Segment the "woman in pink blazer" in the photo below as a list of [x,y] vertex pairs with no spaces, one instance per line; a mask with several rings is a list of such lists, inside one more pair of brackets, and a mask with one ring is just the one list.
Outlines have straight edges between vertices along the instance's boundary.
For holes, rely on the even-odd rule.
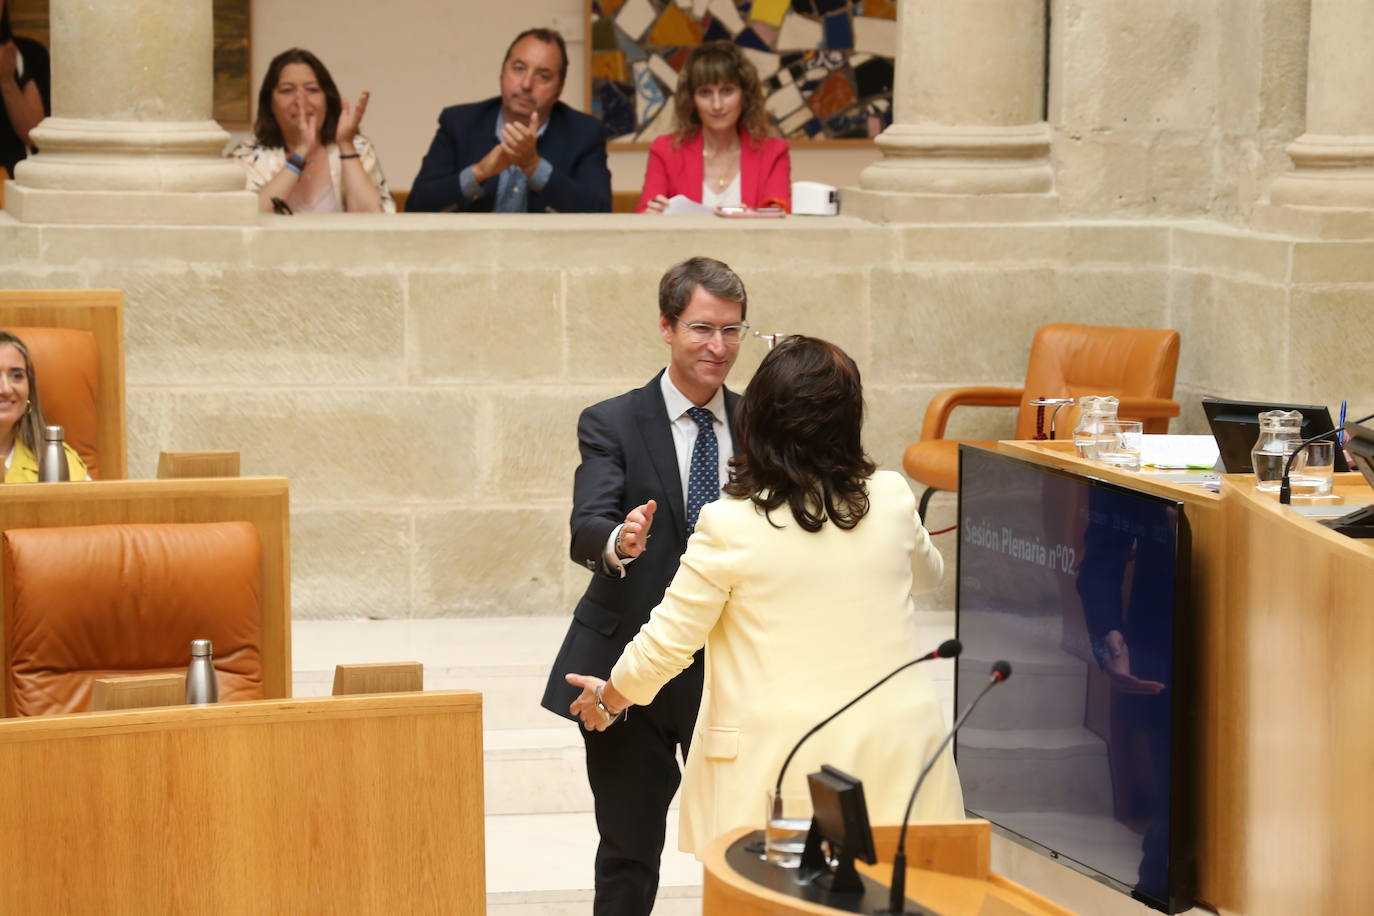
[[684,64],[674,99],[676,131],[657,138],[651,146],[643,190],[635,212],[663,212],[670,197],[681,195],[709,206],[781,207],[790,211],[790,159],[787,141],[768,136],[769,124],[756,69],[732,42],[718,41],[695,47]]

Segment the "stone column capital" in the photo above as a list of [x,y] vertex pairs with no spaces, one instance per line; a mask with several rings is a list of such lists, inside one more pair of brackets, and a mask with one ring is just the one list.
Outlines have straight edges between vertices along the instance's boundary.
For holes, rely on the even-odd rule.
[[907,0],[899,8],[898,72],[894,90],[894,121],[875,141],[884,157],[860,173],[859,188],[845,188],[841,204],[846,213],[876,220],[1014,220],[1047,218],[1057,212],[1051,157],[1052,132],[1043,117],[1044,47],[1044,4],[1031,2],[1011,6],[955,0]]
[[230,137],[212,118],[212,0],[128,0],[120,4],[91,4],[77,0],[51,0],[54,115],[33,128],[32,139],[40,151],[17,164],[4,206],[17,220],[28,222],[136,224],[251,224],[257,221],[257,198],[247,188],[242,166],[222,155]]
[[1365,88],[1374,80],[1374,57],[1367,51],[1374,38],[1374,1],[1312,0],[1308,48],[1306,132],[1286,147],[1293,168],[1276,178],[1270,187],[1268,201],[1257,208],[1254,221],[1257,228],[1319,238],[1374,238],[1374,104]]

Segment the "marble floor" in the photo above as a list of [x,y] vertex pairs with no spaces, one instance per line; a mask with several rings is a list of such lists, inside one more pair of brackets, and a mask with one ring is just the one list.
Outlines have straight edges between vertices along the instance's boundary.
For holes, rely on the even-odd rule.
[[[573,725],[538,706],[545,679],[568,622],[560,617],[379,621],[296,621],[293,625],[293,691],[297,697],[329,694],[335,664],[398,661],[421,661],[426,690],[471,688],[483,692],[488,912],[494,916],[568,916],[591,913],[592,864],[597,837],[583,765],[582,743]],[[1121,894],[1006,841],[994,839],[993,867],[1079,913],[1130,916],[1152,912]],[[701,911],[701,868],[693,857],[676,851],[676,809],[670,819],[656,916],[683,916]],[[920,641],[933,647],[954,633],[953,612],[922,613]],[[951,720],[953,664],[939,661],[929,669]]]

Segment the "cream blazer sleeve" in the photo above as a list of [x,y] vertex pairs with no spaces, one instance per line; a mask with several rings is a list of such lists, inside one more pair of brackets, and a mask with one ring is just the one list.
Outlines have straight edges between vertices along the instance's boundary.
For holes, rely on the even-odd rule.
[[678,570],[658,607],[653,610],[648,621],[625,649],[611,673],[610,681],[618,691],[638,706],[650,703],[664,684],[692,664],[694,653],[703,647],[716,624],[737,580],[739,552],[727,543],[719,513],[711,511],[716,504],[709,504],[703,508]]

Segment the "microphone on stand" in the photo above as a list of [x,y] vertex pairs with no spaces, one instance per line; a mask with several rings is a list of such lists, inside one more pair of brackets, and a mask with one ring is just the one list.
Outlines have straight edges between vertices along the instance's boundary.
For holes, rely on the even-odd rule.
[[806,732],[791,750],[785,759],[780,769],[775,786],[774,801],[775,810],[769,813],[774,818],[781,817],[782,784],[787,769],[794,756],[803,744],[818,731],[900,672],[914,665],[930,660],[955,658],[962,652],[962,645],[958,639],[949,639],[940,644],[936,650],[903,664],[876,682],[850,701]]
[[[1345,427],[1341,426],[1302,441],[1289,455],[1285,463],[1279,493],[1279,503],[1286,505],[1291,504],[1291,471],[1293,463],[1297,455],[1303,452],[1313,443],[1338,436]],[[1365,422],[1374,418],[1374,413],[1365,417],[1352,421],[1357,424]]]
[[893,861],[893,868],[888,909],[880,912],[885,916],[909,916],[905,908],[905,882],[906,862],[905,847],[906,831],[914,801],[925,779],[957,732],[976,706],[992,687],[1007,680],[1011,674],[1011,664],[1004,660],[999,660],[992,665],[988,682],[975,698],[967,705],[920,773],[908,801],[899,833],[899,841]]

